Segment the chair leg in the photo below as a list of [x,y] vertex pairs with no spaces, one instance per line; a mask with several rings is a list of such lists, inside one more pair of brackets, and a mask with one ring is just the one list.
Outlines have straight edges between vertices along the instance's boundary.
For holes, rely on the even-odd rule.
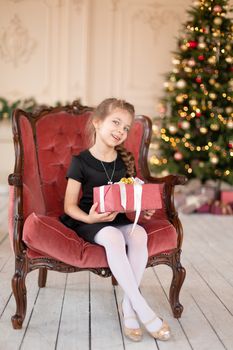
[[27,304],[27,293],[25,281],[27,273],[27,262],[25,257],[21,257],[17,259],[17,257],[16,256],[15,273],[12,279],[12,288],[16,303],[16,314],[11,318],[12,324],[14,329],[21,329],[26,314]]
[[45,287],[47,279],[47,269],[45,268],[41,268],[39,269],[38,284],[40,288],[41,288]]
[[117,286],[118,284],[118,283],[114,276],[112,275],[111,279],[112,277],[112,284],[113,286]]
[[173,257],[172,267],[173,273],[173,278],[171,283],[169,297],[172,310],[173,314],[175,318],[180,318],[183,311],[183,306],[180,304],[179,299],[179,294],[186,275],[186,270],[182,266],[180,262],[180,258],[181,250],[175,253]]

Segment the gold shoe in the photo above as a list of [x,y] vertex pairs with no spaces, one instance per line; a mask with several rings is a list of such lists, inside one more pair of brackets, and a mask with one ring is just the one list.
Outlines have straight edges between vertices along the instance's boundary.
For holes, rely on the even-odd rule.
[[124,321],[124,320],[131,319],[137,319],[136,316],[134,316],[124,317],[123,308],[121,302],[121,312],[123,319],[123,331],[125,336],[129,338],[129,339],[133,341],[138,342],[142,340],[142,334],[143,336],[142,330],[139,326],[139,328],[129,328],[125,326]]
[[[142,329],[140,328],[129,328],[124,325],[123,329],[125,336],[132,340],[136,342],[138,342],[142,340]],[[129,317],[124,317],[123,315],[124,319],[124,320],[129,319],[135,319],[137,318],[133,316]]]
[[[154,338],[160,340],[165,341],[169,339],[171,335],[170,328],[166,322],[161,319],[162,323],[162,324],[161,328],[157,331],[151,332],[147,330],[150,335]],[[144,323],[145,328],[148,324],[149,324],[153,322],[157,317],[154,318],[148,322]]]

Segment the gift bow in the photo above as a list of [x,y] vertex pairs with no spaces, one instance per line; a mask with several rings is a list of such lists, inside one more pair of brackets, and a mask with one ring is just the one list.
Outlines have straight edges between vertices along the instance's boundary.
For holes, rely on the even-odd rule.
[[[136,213],[132,229],[130,233],[131,234],[132,234],[138,221],[140,214],[141,210],[142,190],[142,185],[144,182],[138,178],[135,178],[133,183],[134,187],[134,209]],[[121,204],[124,209],[126,210],[126,203],[127,199],[125,183],[121,182],[120,182],[113,184],[115,185],[119,185],[120,191]],[[104,187],[106,186],[101,186],[100,189],[100,208],[101,212],[105,212],[104,195]]]

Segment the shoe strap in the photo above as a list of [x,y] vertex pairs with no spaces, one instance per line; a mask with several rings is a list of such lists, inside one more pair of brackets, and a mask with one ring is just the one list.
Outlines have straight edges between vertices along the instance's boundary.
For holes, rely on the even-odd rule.
[[143,322],[144,326],[147,326],[152,323],[158,318],[163,322],[163,320],[156,316],[154,317],[150,320],[144,323]]

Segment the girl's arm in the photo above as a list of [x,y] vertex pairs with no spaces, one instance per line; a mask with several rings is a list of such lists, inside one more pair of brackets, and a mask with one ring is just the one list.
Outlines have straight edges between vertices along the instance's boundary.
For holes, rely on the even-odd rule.
[[105,222],[112,221],[116,217],[117,213],[112,213],[108,212],[99,214],[95,211],[98,205],[98,203],[94,203],[91,208],[88,214],[81,210],[77,204],[78,202],[79,195],[81,188],[81,183],[73,179],[69,178],[68,181],[66,189],[64,204],[64,212],[68,215],[74,219],[90,224],[98,222]]

